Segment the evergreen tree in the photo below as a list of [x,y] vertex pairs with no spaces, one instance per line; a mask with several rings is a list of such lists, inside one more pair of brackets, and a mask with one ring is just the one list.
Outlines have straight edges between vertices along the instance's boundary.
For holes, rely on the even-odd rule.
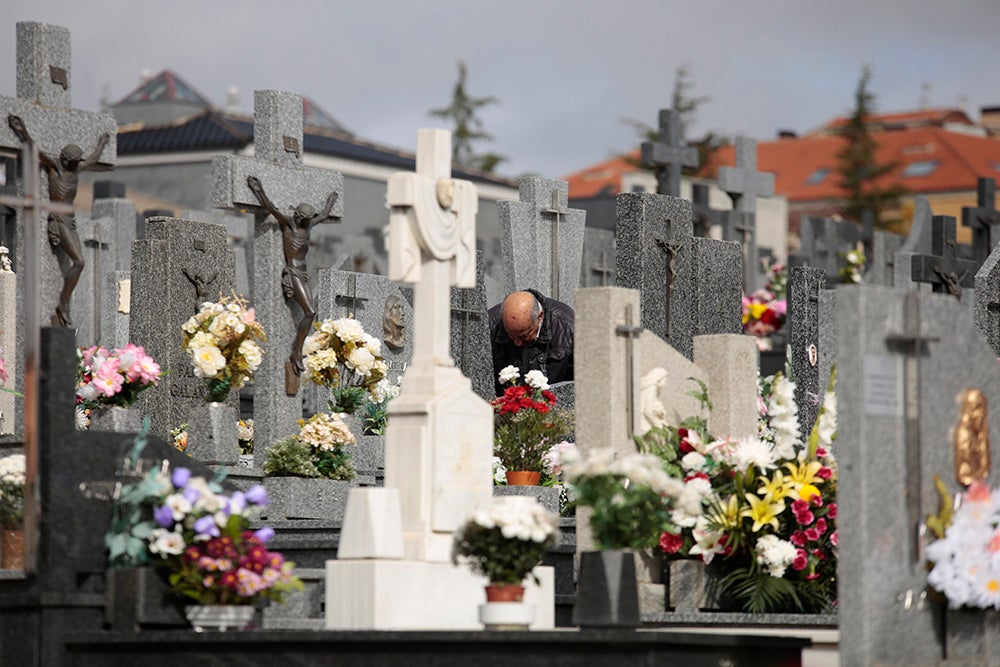
[[463,61],[458,62],[459,76],[453,90],[451,102],[448,106],[430,110],[429,116],[451,121],[453,125],[452,136],[452,157],[455,162],[465,167],[491,173],[506,157],[493,153],[475,154],[473,148],[473,141],[493,141],[493,136],[484,130],[484,124],[477,114],[481,108],[500,102],[493,96],[474,98],[466,92],[467,67]]
[[869,67],[865,65],[855,93],[855,108],[847,123],[840,132],[845,141],[843,147],[837,154],[838,162],[837,171],[840,176],[839,184],[847,193],[840,212],[846,219],[860,221],[865,210],[873,211],[876,226],[882,228],[890,227],[897,221],[885,219],[885,211],[898,209],[900,197],[906,193],[906,188],[897,184],[886,187],[881,187],[878,181],[898,167],[896,162],[881,164],[877,162],[877,142],[871,131],[869,119],[874,109],[874,95],[867,90],[871,74]]

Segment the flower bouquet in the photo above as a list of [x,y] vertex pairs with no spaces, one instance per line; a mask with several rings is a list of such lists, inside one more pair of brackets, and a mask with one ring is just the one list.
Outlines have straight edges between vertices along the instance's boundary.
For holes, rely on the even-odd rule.
[[781,263],[768,266],[766,286],[755,291],[748,296],[744,295],[742,299],[742,312],[743,334],[756,336],[759,349],[770,350],[772,346],[771,337],[780,332],[784,326],[787,312],[786,287],[787,283],[787,267]]
[[567,436],[569,425],[566,416],[555,408],[556,397],[549,389],[547,378],[538,370],[529,371],[524,378],[526,384],[519,384],[519,369],[509,365],[499,373],[500,384],[510,384],[505,390],[504,394],[490,402],[495,411],[494,430],[494,452],[508,473],[523,471],[537,473],[539,480],[545,469],[545,457],[553,446]]
[[472,569],[487,578],[492,586],[508,585],[519,586],[541,561],[547,549],[555,545],[558,538],[558,516],[546,510],[532,498],[508,498],[503,502],[497,502],[490,509],[476,511],[455,533],[452,559],[457,563],[460,558],[465,558]]
[[206,379],[207,387],[206,402],[223,402],[231,390],[237,390],[253,379],[253,374],[261,363],[263,351],[258,343],[267,340],[263,328],[255,319],[254,308],[248,308],[244,299],[235,296],[222,298],[217,302],[204,302],[198,313],[183,324],[183,346],[193,363],[195,376]]
[[862,242],[858,242],[855,248],[846,252],[839,252],[838,256],[844,264],[840,269],[839,274],[842,281],[849,284],[861,284],[866,267],[867,259],[864,253],[864,247]]
[[300,430],[298,434],[274,443],[269,449],[264,466],[265,473],[270,476],[283,476],[321,478],[348,481],[354,479],[356,472],[345,447],[356,444],[355,436],[337,413],[318,413],[306,420],[300,420]]
[[241,455],[253,455],[254,423],[253,419],[240,419],[237,423],[237,438],[239,443]]
[[307,337],[303,346],[304,364],[310,378],[314,383],[330,390],[333,396],[329,408],[331,412],[353,414],[361,405],[367,395],[377,402],[383,400],[376,388],[386,375],[388,368],[381,355],[381,341],[365,332],[360,322],[350,317],[324,321],[314,324],[316,331]]
[[780,374],[761,382],[761,420],[757,437],[745,438],[718,452],[722,463],[710,477],[714,493],[706,523],[696,527],[701,531],[698,541],[702,557],[720,554],[719,567],[725,574],[719,582],[722,594],[748,612],[800,611],[821,613],[835,602],[837,546],[836,463],[830,447],[836,436],[835,372],[833,373],[816,423],[805,442],[800,438],[793,383]]
[[984,482],[974,481],[963,494],[957,510],[953,509],[953,501],[943,482],[936,476],[935,484],[941,497],[941,512],[935,517],[928,517],[927,524],[938,538],[926,548],[926,557],[933,564],[927,578],[929,586],[946,596],[950,609],[971,608],[1000,610],[1000,495],[1000,489],[990,489]]
[[268,550],[265,545],[275,532],[269,526],[250,531],[249,509],[267,504],[266,491],[258,485],[245,492],[224,493],[217,483],[192,474],[188,468],[179,467],[171,471],[165,460],[162,466],[149,472],[141,481],[124,486],[114,508],[111,526],[105,538],[111,566],[125,566],[151,564],[166,577],[172,592],[199,605],[253,605],[262,600],[282,601],[286,592],[304,589],[301,580],[293,574],[294,564],[285,560],[280,553]]
[[157,384],[161,374],[160,366],[145,352],[143,347],[130,344],[125,347],[111,351],[99,346],[79,348],[76,387],[76,403],[84,410],[88,411],[105,406],[130,407],[138,398],[140,393]]

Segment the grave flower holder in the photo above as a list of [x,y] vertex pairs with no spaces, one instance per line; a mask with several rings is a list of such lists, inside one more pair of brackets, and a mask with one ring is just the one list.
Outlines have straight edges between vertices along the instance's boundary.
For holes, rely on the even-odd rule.
[[573,612],[573,623],[583,628],[614,628],[625,629],[638,627],[640,619],[635,563],[632,551],[624,549],[608,549],[599,551],[588,551],[580,553],[580,571],[576,601]]
[[188,436],[186,452],[204,464],[235,466],[239,463],[240,451],[236,430],[237,412],[234,407],[223,403],[210,403],[195,408],[190,411],[188,423]]

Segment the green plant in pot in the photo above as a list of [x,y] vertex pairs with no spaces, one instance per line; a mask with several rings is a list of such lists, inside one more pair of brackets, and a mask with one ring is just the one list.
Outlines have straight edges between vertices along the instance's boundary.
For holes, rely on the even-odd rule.
[[283,476],[317,478],[348,481],[354,479],[356,473],[349,454],[344,447],[356,444],[356,438],[338,414],[318,413],[307,420],[300,420],[300,433],[274,443],[269,449],[264,466],[265,475],[274,476]]

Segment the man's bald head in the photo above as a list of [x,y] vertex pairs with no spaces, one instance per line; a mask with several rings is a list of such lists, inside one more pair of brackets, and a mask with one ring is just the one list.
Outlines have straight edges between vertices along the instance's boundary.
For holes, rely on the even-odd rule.
[[540,304],[532,293],[525,291],[517,291],[507,296],[503,303],[501,310],[501,318],[505,330],[516,346],[520,347],[533,342],[538,336],[544,315]]

